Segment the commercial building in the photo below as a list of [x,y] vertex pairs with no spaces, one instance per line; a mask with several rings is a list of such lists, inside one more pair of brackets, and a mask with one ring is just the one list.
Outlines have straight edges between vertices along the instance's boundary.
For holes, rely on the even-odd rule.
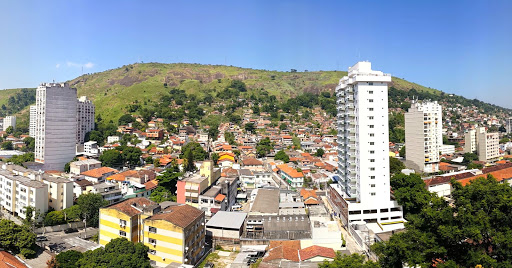
[[133,198],[100,209],[100,213],[99,236],[100,244],[105,245],[111,240],[120,237],[124,237],[133,242],[141,242],[149,247],[149,258],[154,266],[165,267],[171,263],[190,264],[195,265],[204,254],[205,232],[205,221],[203,212],[189,205],[177,204],[172,204],[167,207],[160,205],[145,198]]
[[390,194],[389,162],[388,97],[388,85],[391,81],[391,75],[372,70],[370,62],[359,62],[348,69],[348,75],[341,79],[336,89],[338,113],[337,117],[338,135],[337,139],[338,147],[338,174],[340,178],[337,184],[331,185],[330,192],[335,191],[340,200],[337,204],[332,200],[335,209],[345,225],[354,221],[389,221],[394,222],[403,220],[402,210],[396,201],[392,200]]
[[407,165],[418,171],[428,173],[434,173],[439,171],[440,153],[443,140],[442,137],[442,107],[435,101],[413,101],[407,113],[405,113],[405,143]]
[[218,211],[206,224],[207,231],[214,239],[223,240],[239,240],[242,234],[243,230],[244,223],[248,213],[238,212]]
[[37,109],[36,105],[31,105],[30,108],[29,127],[29,136],[31,137],[35,137],[36,129],[36,121]]
[[77,106],[76,101],[77,92],[75,88],[70,88],[66,83],[43,83],[36,89],[36,120],[35,143],[35,161],[42,164],[41,168],[44,170],[63,170],[65,164],[75,157],[76,149],[76,134],[77,130],[76,115]]
[[89,100],[88,100],[86,96],[81,96],[77,101],[77,111],[76,115],[77,115],[76,121],[77,125],[76,138],[76,144],[83,144],[84,142],[85,134],[93,130],[95,125],[95,107],[93,103]]
[[486,128],[484,127],[479,127],[465,133],[465,142],[466,140],[465,148],[465,152],[476,152],[478,156],[479,161],[490,162],[494,162],[499,160],[499,133],[487,133]]
[[10,127],[12,127],[13,131],[16,127],[16,117],[14,116],[6,116],[3,120],[3,131],[5,131]]

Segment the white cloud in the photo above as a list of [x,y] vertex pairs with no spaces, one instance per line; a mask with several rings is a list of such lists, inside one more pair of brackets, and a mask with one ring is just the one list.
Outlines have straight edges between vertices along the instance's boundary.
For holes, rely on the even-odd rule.
[[84,64],[77,63],[69,61],[67,61],[66,64],[68,67],[76,67],[80,68],[83,67],[87,69],[93,68],[95,65],[94,63],[90,62],[88,62]]
[[59,68],[60,66],[60,64],[56,64],[56,68]]

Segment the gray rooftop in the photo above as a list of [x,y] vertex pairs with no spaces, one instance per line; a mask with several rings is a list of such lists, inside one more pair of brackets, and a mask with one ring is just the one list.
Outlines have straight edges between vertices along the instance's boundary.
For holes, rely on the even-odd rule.
[[279,193],[280,193],[279,189],[265,189],[261,188],[263,189],[259,189],[251,209],[251,213],[272,214],[278,214],[279,210]]
[[220,192],[221,190],[221,187],[217,186],[212,186],[209,190],[202,194],[200,195],[203,196],[215,198]]
[[247,216],[247,213],[239,212],[218,211],[207,223],[206,226],[208,227],[219,228],[234,229],[238,229],[242,228],[242,226]]

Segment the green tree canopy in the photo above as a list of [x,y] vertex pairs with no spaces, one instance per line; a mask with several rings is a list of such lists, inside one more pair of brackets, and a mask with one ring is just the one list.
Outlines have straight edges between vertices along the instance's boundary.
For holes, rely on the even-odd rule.
[[318,148],[314,155],[318,157],[324,157],[322,156],[326,153],[325,152],[323,148]]
[[289,160],[289,156],[282,150],[278,152],[277,152],[274,158],[276,160],[281,160],[286,163],[287,163],[291,160]]
[[258,157],[264,157],[268,154],[269,154],[271,150],[272,150],[274,145],[273,144],[270,140],[269,137],[265,137],[265,138],[260,140],[256,146],[257,154]]
[[118,119],[118,124],[121,125],[128,125],[128,124],[133,122],[136,120],[131,116],[133,115],[127,114],[123,115]]
[[79,196],[77,200],[77,205],[79,206],[82,216],[82,218],[87,219],[87,223],[91,226],[98,227],[99,217],[99,209],[104,206],[108,205],[108,201],[104,200],[101,194],[87,193]]
[[21,253],[24,257],[29,258],[34,256],[36,252],[35,251],[36,246],[35,242],[36,234],[32,232],[28,226],[20,225],[15,224],[13,221],[2,219],[0,222],[0,247],[15,254]]
[[338,252],[335,258],[332,262],[325,261],[317,266],[320,268],[378,268],[380,267],[378,263],[371,261],[366,261],[366,256],[355,253],[350,255],[342,255]]
[[400,173],[402,170],[406,168],[405,164],[401,161],[398,159],[393,157],[389,157],[390,167],[390,172],[392,175]]
[[86,251],[80,259],[76,263],[76,267],[83,268],[103,267],[105,268],[109,267],[116,268],[151,268],[148,252],[149,248],[141,243],[137,243],[135,244],[125,238],[117,238],[110,241],[104,248],[100,248],[93,250]]
[[197,161],[201,161],[205,160],[208,156],[207,152],[205,151],[199,143],[195,142],[189,142],[182,148],[182,152],[180,155],[181,160],[186,158],[186,153],[189,152],[192,154],[194,160]]
[[99,159],[102,163],[102,166],[114,167],[118,167],[123,165],[123,158],[120,151],[119,150],[111,149],[113,150],[108,150],[103,152],[99,158]]
[[60,268],[76,268],[78,260],[80,260],[83,256],[84,255],[80,252],[75,250],[69,250],[59,253],[56,257],[57,267]]

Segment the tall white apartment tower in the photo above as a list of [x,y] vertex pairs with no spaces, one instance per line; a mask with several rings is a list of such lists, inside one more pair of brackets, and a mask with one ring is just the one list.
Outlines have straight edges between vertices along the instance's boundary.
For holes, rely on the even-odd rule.
[[411,106],[405,116],[405,137],[406,155],[407,161],[415,170],[427,173],[439,172],[440,152],[443,140],[442,137],[442,107],[437,102],[425,101],[421,102],[413,101]]
[[31,137],[35,137],[36,127],[36,121],[37,109],[36,105],[32,105],[31,107],[30,105],[30,112],[29,129],[29,136]]
[[94,129],[95,111],[95,107],[93,103],[89,100],[88,100],[86,96],[81,96],[77,101],[77,121],[76,144],[83,144],[84,142],[85,134],[89,132]]
[[391,200],[390,191],[389,163],[388,110],[388,85],[391,81],[391,75],[372,70],[370,62],[359,62],[348,69],[348,76],[343,77],[336,88],[338,113],[337,117],[338,131],[338,167],[340,179],[339,184],[346,207],[341,209],[345,223],[356,221],[398,221],[403,219],[402,209],[395,201]]
[[36,119],[35,142],[35,161],[44,164],[42,169],[47,170],[63,170],[65,164],[73,159],[76,153],[76,144],[77,122],[76,118],[77,110],[77,89],[71,88],[65,83],[43,83],[36,89]]
[[506,131],[507,134],[512,133],[512,117],[507,118],[505,119],[506,123],[505,125]]
[[6,116],[3,120],[3,131],[5,131],[10,127],[14,128],[13,129],[13,131],[16,127],[16,116]]

